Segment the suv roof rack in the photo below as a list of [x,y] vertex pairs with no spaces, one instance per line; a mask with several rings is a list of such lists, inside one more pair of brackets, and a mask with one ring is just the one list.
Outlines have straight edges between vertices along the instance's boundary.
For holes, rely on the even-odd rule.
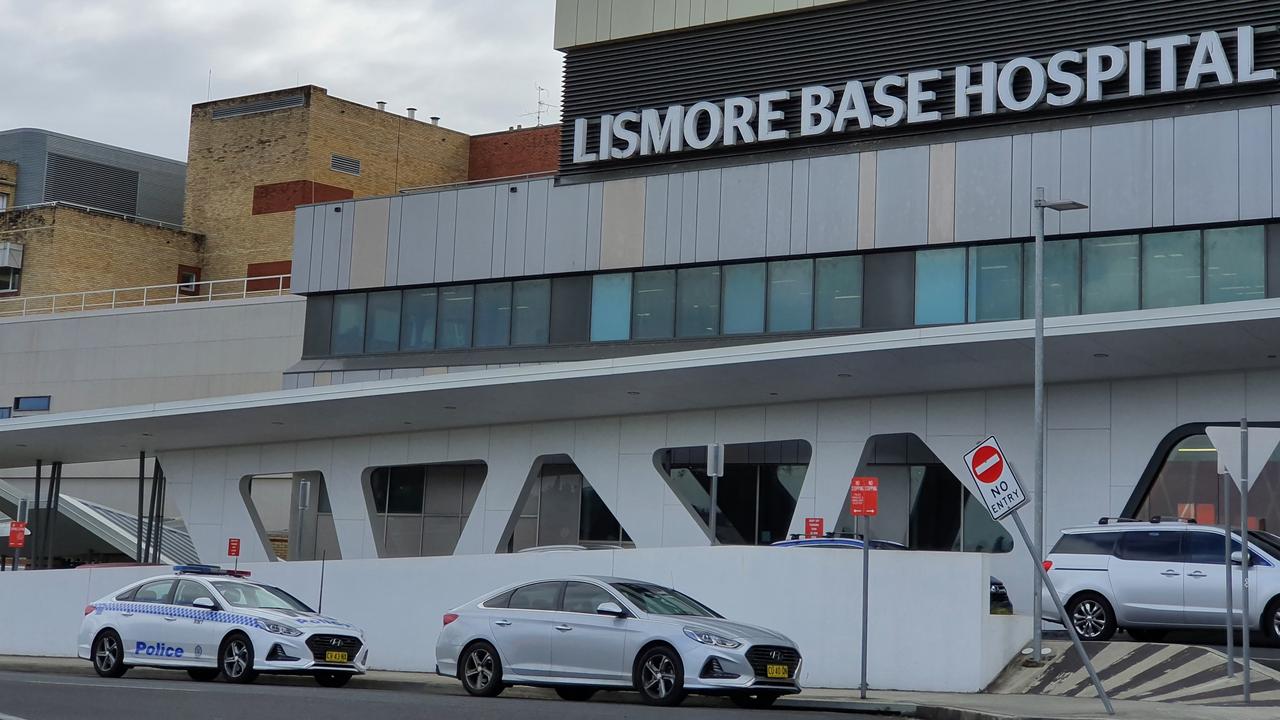
[[1103,516],[1098,521],[1098,525],[1104,525],[1121,523],[1132,522],[1142,522],[1136,518],[1120,517],[1111,517]]
[[1151,523],[1174,522],[1179,522],[1185,524],[1198,524],[1197,520],[1193,518],[1174,517],[1166,516],[1153,516],[1150,521]]

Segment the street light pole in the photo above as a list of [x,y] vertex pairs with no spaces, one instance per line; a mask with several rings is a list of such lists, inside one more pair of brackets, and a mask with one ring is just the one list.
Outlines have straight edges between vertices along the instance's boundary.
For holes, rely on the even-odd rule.
[[[1045,200],[1045,188],[1036,186],[1033,204],[1033,224],[1035,252],[1033,293],[1034,299],[1034,399],[1033,404],[1035,443],[1034,468],[1034,517],[1035,535],[1032,547],[1028,548],[1037,563],[1042,563],[1044,558],[1043,549],[1045,538],[1044,514],[1045,478],[1045,380],[1044,357],[1044,281],[1045,209],[1052,209],[1060,212],[1087,208],[1085,204],[1070,200]],[[1042,608],[1042,580],[1040,572],[1034,576],[1033,595],[1033,662],[1040,663],[1043,657]],[[1070,618],[1062,617],[1063,622],[1070,622]]]

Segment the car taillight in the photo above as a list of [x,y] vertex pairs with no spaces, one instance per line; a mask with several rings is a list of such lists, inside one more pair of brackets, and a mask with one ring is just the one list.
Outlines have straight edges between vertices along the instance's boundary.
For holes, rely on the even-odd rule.
[[93,613],[97,609],[92,605],[87,605],[84,609],[84,615],[86,616]]
[[1045,560],[1042,564],[1044,569],[1046,572],[1052,569],[1053,566],[1053,562],[1049,560]]
[[459,615],[452,613],[448,613],[443,616],[443,625],[446,626],[458,619]]

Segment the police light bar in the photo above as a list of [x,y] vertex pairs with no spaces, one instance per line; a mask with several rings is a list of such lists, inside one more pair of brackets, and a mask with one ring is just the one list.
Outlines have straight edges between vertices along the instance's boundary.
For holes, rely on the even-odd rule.
[[222,573],[231,577],[240,578],[247,578],[251,576],[251,572],[246,570],[226,570]]
[[212,565],[188,564],[186,565],[177,565],[173,567],[174,573],[179,574],[208,575],[217,576],[229,576],[239,578],[245,578],[250,577],[251,571],[230,570],[226,570],[218,566]]

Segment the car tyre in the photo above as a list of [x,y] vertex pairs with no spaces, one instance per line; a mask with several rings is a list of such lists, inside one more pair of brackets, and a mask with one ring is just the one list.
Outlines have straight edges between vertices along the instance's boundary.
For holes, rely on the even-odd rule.
[[118,634],[113,630],[105,630],[96,637],[91,648],[91,655],[96,673],[100,676],[106,678],[118,678],[124,675],[128,668],[123,661],[123,644]]
[[776,693],[758,693],[754,694],[735,694],[730,696],[731,701],[738,707],[749,709],[766,709],[772,707],[777,700],[779,699],[780,695]]
[[1167,631],[1161,629],[1143,628],[1128,628],[1126,631],[1133,640],[1137,642],[1152,643],[1158,643],[1163,641],[1167,634]]
[[1270,645],[1275,646],[1280,646],[1280,595],[1268,602],[1261,618],[1260,624],[1265,638]]
[[563,700],[575,702],[583,702],[588,701],[595,695],[596,690],[592,688],[574,687],[559,687],[555,688],[556,694]]
[[352,673],[332,672],[319,672],[314,677],[315,681],[323,687],[330,688],[340,688],[346,686],[352,678]]
[[659,645],[646,650],[640,657],[635,668],[635,684],[646,704],[658,706],[677,706],[685,699],[683,664],[679,655],[671,646]]
[[200,682],[206,682],[215,680],[221,673],[221,668],[190,668],[186,671],[191,679]]
[[502,682],[502,665],[496,649],[488,642],[480,641],[469,646],[463,651],[459,665],[459,678],[468,694],[479,697],[494,697],[500,694],[505,688]]
[[1099,594],[1088,592],[1078,594],[1072,598],[1066,609],[1069,620],[1075,628],[1082,641],[1107,641],[1113,638],[1117,630],[1114,611],[1108,601]]
[[221,673],[229,683],[243,684],[253,683],[257,676],[253,662],[254,652],[251,640],[243,633],[235,632],[225,638],[219,651]]

